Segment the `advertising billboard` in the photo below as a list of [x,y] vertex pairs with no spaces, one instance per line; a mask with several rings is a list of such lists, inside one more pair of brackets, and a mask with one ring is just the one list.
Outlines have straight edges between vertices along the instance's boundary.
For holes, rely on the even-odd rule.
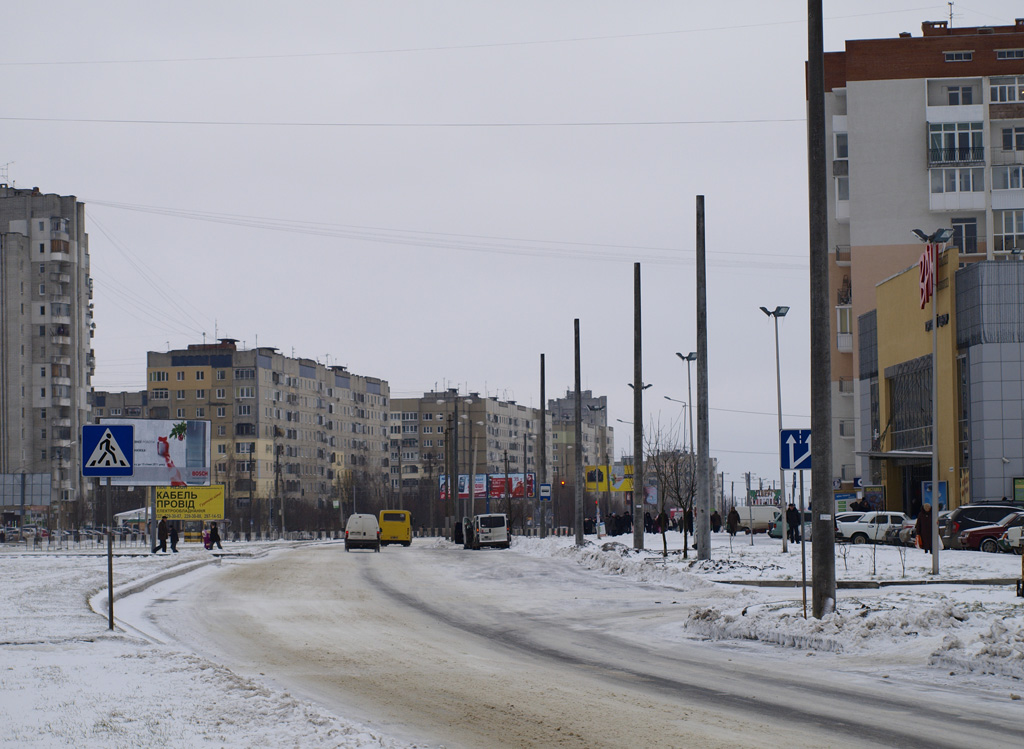
[[156,517],[167,516],[170,520],[185,521],[215,521],[224,519],[224,485],[216,485],[207,487],[160,487],[156,489]]
[[766,505],[779,506],[781,502],[781,490],[777,489],[752,489],[748,491],[747,505]]
[[[506,474],[490,474],[489,479],[489,489],[488,496],[493,499],[504,498],[506,490]],[[507,475],[509,487],[509,493],[512,498],[524,498],[524,474],[520,473],[516,474],[510,473]],[[531,498],[536,497],[536,474],[529,472],[526,476],[526,497]]]
[[170,420],[105,418],[100,420],[100,424],[121,425],[130,425],[134,427],[134,475],[127,477],[115,477],[110,480],[112,485],[129,486],[209,486],[211,474],[211,429],[209,420]]

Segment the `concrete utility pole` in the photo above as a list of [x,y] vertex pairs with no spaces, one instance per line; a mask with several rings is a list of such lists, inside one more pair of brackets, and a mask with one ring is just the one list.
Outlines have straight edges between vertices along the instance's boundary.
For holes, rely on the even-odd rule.
[[574,320],[575,347],[575,391],[574,395],[575,417],[575,524],[575,546],[582,546],[584,542],[583,526],[584,522],[584,485],[582,422],[581,379],[580,344],[579,318]]
[[633,527],[634,549],[641,551],[644,547],[644,519],[643,515],[644,495],[644,476],[642,416],[642,406],[644,385],[642,380],[641,293],[641,285],[640,262],[635,262],[634,267],[634,423],[633,488]]
[[[545,382],[545,356],[542,352],[540,356],[540,399],[541,403],[540,412],[540,462],[538,470],[538,484],[542,485],[547,483],[546,438],[546,405]],[[543,498],[539,500],[541,517],[540,522],[540,537],[544,538],[547,534],[547,509]]]
[[710,515],[711,483],[709,452],[709,410],[708,385],[707,316],[706,280],[705,225],[704,196],[699,194],[696,198],[697,310],[698,424],[697,434],[698,444],[698,481],[697,514],[694,530],[700,560],[710,560]]
[[811,387],[812,471],[811,494],[812,526],[812,611],[814,618],[821,618],[834,610],[836,593],[834,521],[834,501],[832,493],[830,332],[827,187],[825,128],[822,0],[808,0],[808,114],[809,242],[811,337]]

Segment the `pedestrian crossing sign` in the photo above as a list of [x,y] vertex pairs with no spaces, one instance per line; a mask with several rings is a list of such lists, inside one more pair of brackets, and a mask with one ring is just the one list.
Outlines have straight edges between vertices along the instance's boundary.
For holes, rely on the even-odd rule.
[[82,477],[119,477],[132,476],[134,471],[134,427],[130,425],[83,425],[81,438],[82,456]]

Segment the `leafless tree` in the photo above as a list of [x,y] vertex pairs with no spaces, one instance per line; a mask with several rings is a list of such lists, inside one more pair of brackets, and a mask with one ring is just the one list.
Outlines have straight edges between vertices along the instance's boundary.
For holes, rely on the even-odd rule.
[[[645,447],[647,464],[646,469],[654,478],[657,483],[659,516],[667,517],[667,507],[676,507],[682,510],[684,519],[683,526],[683,557],[687,558],[689,526],[685,519],[692,516],[696,492],[696,473],[694,469],[694,455],[682,450],[677,440],[671,435],[677,430],[671,427],[666,429],[657,424],[647,430],[645,436],[646,443]],[[661,522],[661,528],[663,547],[663,555],[667,557],[666,522]]]

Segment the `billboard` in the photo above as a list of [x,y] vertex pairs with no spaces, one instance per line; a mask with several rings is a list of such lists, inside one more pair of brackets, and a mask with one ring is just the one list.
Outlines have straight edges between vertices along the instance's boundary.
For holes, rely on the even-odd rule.
[[157,517],[167,516],[170,520],[189,521],[215,521],[224,519],[224,485],[215,485],[207,487],[157,487],[156,492],[156,511]]
[[210,485],[211,465],[210,421],[206,420],[167,420],[103,418],[99,423],[114,425],[130,425],[134,427],[134,474],[129,477],[115,477],[110,480],[112,485],[129,486],[206,486]]
[[748,490],[747,505],[763,505],[780,506],[781,502],[781,490],[777,489],[753,489]]
[[[474,497],[479,498],[503,498],[505,494],[505,474],[476,474],[474,482]],[[524,498],[523,473],[515,474],[509,473],[508,477],[510,489],[510,495],[514,498]],[[463,499],[470,499],[469,474],[460,474],[458,478],[458,498]],[[536,498],[536,473],[527,473],[526,478],[526,498]],[[440,497],[443,501],[447,498],[446,475],[442,474],[438,477]]]

